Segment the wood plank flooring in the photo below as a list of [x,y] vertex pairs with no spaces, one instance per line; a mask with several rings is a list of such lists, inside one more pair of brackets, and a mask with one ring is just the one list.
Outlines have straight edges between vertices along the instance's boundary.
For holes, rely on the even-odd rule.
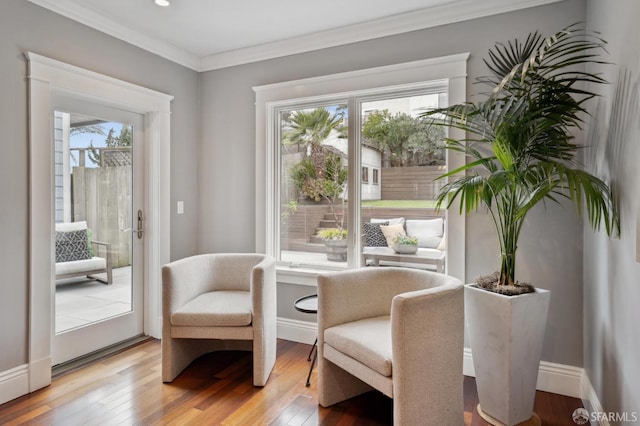
[[[310,388],[304,386],[309,365],[306,359],[310,346],[283,340],[278,340],[278,356],[275,368],[265,388],[252,387],[251,354],[244,352],[222,352],[205,355],[193,363],[172,384],[162,384],[160,377],[160,343],[156,340],[150,340],[132,348],[56,378],[51,386],[0,406],[0,425],[222,425],[287,425],[291,426],[328,425],[392,425],[392,401],[379,393],[372,392],[328,408],[317,406],[315,371]],[[538,391],[534,408],[546,426],[574,426],[571,415],[575,409],[582,406],[581,400]],[[487,425],[476,413],[477,397],[474,378],[465,377],[465,426]]]

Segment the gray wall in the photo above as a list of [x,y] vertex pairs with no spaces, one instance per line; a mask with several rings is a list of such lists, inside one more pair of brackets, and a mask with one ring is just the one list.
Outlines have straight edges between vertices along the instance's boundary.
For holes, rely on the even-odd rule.
[[[481,59],[496,41],[505,41],[538,29],[546,33],[554,32],[572,23],[585,20],[585,1],[573,0],[547,6],[338,47],[204,73],[201,77],[202,97],[202,137],[200,178],[201,212],[199,229],[201,233],[200,250],[204,252],[249,251],[254,249],[254,203],[255,179],[252,162],[255,154],[255,122],[253,86],[399,63],[470,51],[468,93],[475,93],[478,88],[471,83],[474,77],[487,74]],[[543,360],[578,366],[582,365],[582,229],[573,212],[552,206],[546,212],[541,208],[532,213],[524,233],[518,261],[520,278],[552,291],[552,304],[543,352]],[[466,267],[468,280],[498,268],[497,244],[493,239],[486,215],[476,214],[467,219]],[[288,286],[280,286],[279,299],[280,314],[290,313],[288,307],[298,294]]]
[[[29,206],[28,201],[28,132],[26,64],[23,53],[29,51],[176,96],[171,106],[171,193],[172,205],[171,228],[171,258],[175,259],[195,253],[197,249],[197,183],[199,83],[198,73],[161,58],[22,0],[3,0],[0,9],[0,146],[2,150],[0,157],[0,224],[2,231],[0,241],[0,269],[2,276],[0,287],[0,372],[27,363],[28,259]],[[185,200],[185,215],[175,215],[175,200]]]
[[638,188],[640,125],[640,27],[637,22],[640,17],[640,3],[636,0],[589,0],[588,5],[588,22],[590,27],[601,32],[609,44],[610,62],[616,64],[597,68],[611,84],[601,89],[603,95],[591,108],[593,123],[588,132],[590,145],[608,147],[599,151],[591,167],[602,176],[611,180],[617,189],[620,201],[623,230],[621,239],[611,240],[601,233],[594,234],[590,229],[585,229],[584,284],[584,367],[604,410],[608,412],[635,412],[640,417],[640,308],[640,265],[636,260],[639,249],[638,210],[640,206]]

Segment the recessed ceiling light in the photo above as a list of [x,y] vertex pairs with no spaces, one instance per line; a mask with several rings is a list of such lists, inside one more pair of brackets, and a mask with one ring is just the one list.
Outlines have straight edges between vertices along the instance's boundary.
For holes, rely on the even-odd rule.
[[170,1],[168,0],[155,0],[155,4],[159,6],[165,7],[170,5]]

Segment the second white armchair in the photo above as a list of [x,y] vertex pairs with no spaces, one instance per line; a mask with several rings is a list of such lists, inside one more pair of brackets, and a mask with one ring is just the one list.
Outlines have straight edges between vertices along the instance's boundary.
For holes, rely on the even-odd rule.
[[394,400],[394,425],[415,426],[463,425],[464,421],[462,364],[463,358],[464,308],[463,285],[455,278],[442,274],[413,268],[367,268],[318,275],[318,367],[318,396],[320,405],[327,407],[375,388]]

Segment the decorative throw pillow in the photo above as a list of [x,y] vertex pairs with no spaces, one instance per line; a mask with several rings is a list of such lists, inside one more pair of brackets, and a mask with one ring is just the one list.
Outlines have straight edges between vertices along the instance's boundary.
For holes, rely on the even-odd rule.
[[387,244],[390,248],[393,244],[393,238],[399,235],[406,235],[403,225],[399,224],[391,225],[387,226],[381,225],[380,227],[387,241]]
[[443,235],[439,244],[437,248],[438,250],[442,251],[446,251],[446,234],[443,234]]
[[88,245],[87,230],[83,230],[64,232],[56,232],[56,245],[55,249],[56,257],[56,262],[66,262],[78,260],[90,259],[91,256]]
[[372,247],[387,247],[387,241],[380,227],[382,225],[387,226],[390,224],[387,222],[375,223],[363,222],[363,232],[365,236],[365,246]]
[[407,234],[417,238],[418,240],[418,246],[424,248],[437,248],[442,240],[444,229],[444,222],[443,218],[437,218],[435,219],[407,220],[405,225]]

